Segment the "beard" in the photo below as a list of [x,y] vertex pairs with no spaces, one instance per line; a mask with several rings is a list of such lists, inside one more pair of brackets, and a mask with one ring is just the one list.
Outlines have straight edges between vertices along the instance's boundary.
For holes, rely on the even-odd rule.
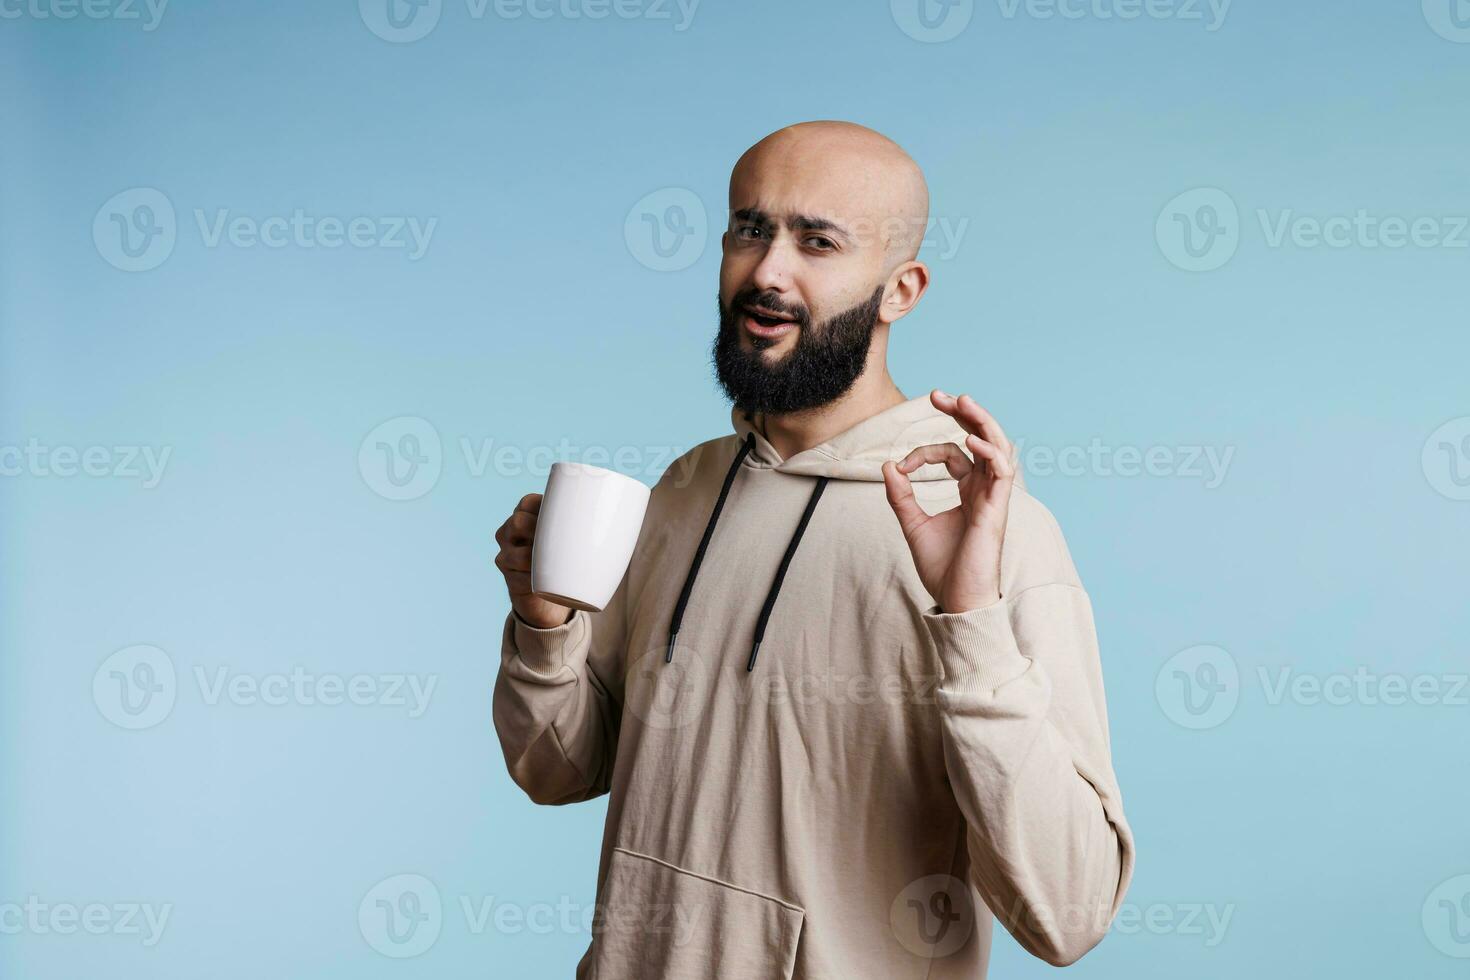
[[[846,393],[865,368],[883,294],[882,283],[867,300],[824,321],[813,331],[809,309],[785,305],[775,294],[748,287],[735,295],[729,308],[719,301],[719,331],[711,354],[718,380],[729,399],[744,412],[777,415],[798,412],[825,405]],[[798,330],[795,346],[778,363],[766,364],[762,352],[778,341],[752,337],[754,350],[742,350],[737,310],[746,305],[761,306],[794,320]]]

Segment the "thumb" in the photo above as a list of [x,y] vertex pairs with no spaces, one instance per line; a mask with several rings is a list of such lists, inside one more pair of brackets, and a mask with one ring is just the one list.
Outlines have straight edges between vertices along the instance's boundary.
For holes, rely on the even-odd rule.
[[882,469],[887,498],[906,537],[907,537],[930,517],[917,503],[909,477],[900,470],[897,463],[891,460],[883,462]]

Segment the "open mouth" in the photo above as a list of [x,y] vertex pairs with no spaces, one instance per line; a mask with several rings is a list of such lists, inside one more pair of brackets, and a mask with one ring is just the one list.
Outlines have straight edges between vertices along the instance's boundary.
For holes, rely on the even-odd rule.
[[746,329],[755,336],[770,338],[782,336],[796,327],[795,321],[760,307],[744,307],[742,320]]

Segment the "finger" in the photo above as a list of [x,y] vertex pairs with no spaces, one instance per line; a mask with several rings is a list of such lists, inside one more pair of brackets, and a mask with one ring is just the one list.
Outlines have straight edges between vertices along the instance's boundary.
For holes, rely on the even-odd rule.
[[512,593],[532,593],[531,578],[528,572],[511,570],[505,572],[505,579],[508,589]]
[[898,465],[890,460],[883,463],[882,468],[887,498],[906,537],[910,536],[914,531],[928,520],[929,516],[919,505],[914,495],[911,481]]
[[497,554],[494,560],[495,565],[504,572],[530,572],[531,568],[532,550],[530,546],[513,546],[504,549]]
[[968,435],[966,439],[966,446],[979,458],[984,459],[995,478],[1003,480],[1012,478],[1014,474],[1014,467],[1009,454],[1003,451],[998,447],[974,435]]
[[954,442],[927,445],[915,448],[898,464],[899,471],[907,475],[925,463],[943,463],[952,479],[959,480],[967,476],[973,467],[973,463]]
[[524,533],[516,529],[513,519],[507,519],[496,531],[493,537],[495,542],[502,547],[512,544],[522,543],[524,539]]
[[967,393],[956,397],[936,388],[931,394],[931,402],[940,410],[950,415],[968,432],[1002,447],[1006,452],[1010,453],[1010,442],[996,419]]
[[537,515],[530,512],[517,510],[513,513],[502,526],[503,534],[497,537],[498,543],[525,543],[533,541],[537,525]]
[[989,442],[995,445],[1008,455],[1011,447],[1009,440],[999,423],[990,412],[981,406],[967,393],[958,398],[956,406],[960,414],[959,419],[963,422],[968,421],[980,429],[976,433]]

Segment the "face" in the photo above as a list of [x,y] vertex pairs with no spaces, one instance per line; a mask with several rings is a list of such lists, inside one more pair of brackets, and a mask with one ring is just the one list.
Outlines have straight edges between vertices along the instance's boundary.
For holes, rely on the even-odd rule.
[[826,404],[847,392],[864,369],[885,293],[884,242],[861,231],[873,225],[843,199],[862,196],[861,188],[844,187],[819,165],[783,159],[759,160],[737,172],[731,184],[732,212],[724,237],[719,296],[720,324],[713,357],[720,383],[734,403],[745,410],[775,414],[795,412]]

